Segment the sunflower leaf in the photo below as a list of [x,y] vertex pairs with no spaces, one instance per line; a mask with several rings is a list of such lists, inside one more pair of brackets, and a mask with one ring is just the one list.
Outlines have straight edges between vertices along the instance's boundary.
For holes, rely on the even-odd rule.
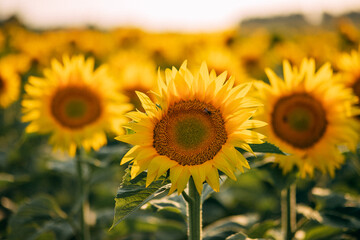
[[62,211],[55,198],[49,195],[43,194],[34,197],[21,205],[16,213],[11,216],[9,223],[9,234],[7,239],[11,240],[14,239],[69,239],[74,233],[72,228],[67,219],[68,217],[66,213]]
[[329,226],[323,225],[319,225],[321,226],[316,226],[306,231],[305,240],[312,240],[331,239],[339,239],[341,235],[342,231],[341,228],[337,228]]
[[146,182],[146,178],[147,174],[143,172],[133,179],[131,179],[130,174],[130,170],[131,169],[127,168],[121,184],[117,192],[115,200],[115,212],[114,217],[113,224],[110,229],[111,230],[118,224],[149,201],[155,198],[160,198],[166,195],[170,187],[170,182],[164,175],[162,176],[147,187],[145,186]]
[[[232,239],[242,239],[236,237],[241,237],[241,235],[236,236],[236,234],[241,233],[257,222],[259,219],[258,215],[254,214],[249,214],[247,215],[235,215],[218,220],[206,226],[203,230],[203,238],[204,240],[227,239],[227,238]],[[234,235],[235,233],[235,236],[231,236]]]
[[318,221],[322,224],[339,228],[345,228],[360,229],[360,219],[359,215],[360,211],[360,200],[347,194],[336,193],[326,188],[316,188],[318,187],[312,189],[312,193],[314,198],[316,202],[316,206],[321,216],[322,221]]
[[276,146],[271,143],[267,142],[265,142],[261,144],[250,144],[250,146],[254,152],[269,153],[273,153],[277,154],[286,155],[285,153]]
[[[272,153],[276,154],[287,155],[276,146],[271,143],[267,142],[265,142],[261,144],[249,144],[249,145],[253,151],[253,152],[264,153]],[[239,148],[235,148],[240,152],[242,153],[247,152],[244,150]]]
[[240,233],[233,234],[226,238],[226,240],[245,240],[249,239],[244,233],[238,232]]

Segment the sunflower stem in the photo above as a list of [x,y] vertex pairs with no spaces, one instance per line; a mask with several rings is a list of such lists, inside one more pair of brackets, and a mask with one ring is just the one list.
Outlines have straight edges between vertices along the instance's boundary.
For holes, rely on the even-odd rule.
[[87,225],[85,221],[84,211],[87,199],[87,195],[85,189],[85,183],[83,175],[82,154],[82,149],[77,148],[76,153],[76,159],[77,173],[79,188],[79,197],[81,201],[80,214],[80,237],[79,235],[80,240],[89,240],[90,238],[89,230]]
[[189,194],[186,198],[183,193],[183,195],[188,204],[188,230],[189,240],[201,240],[202,238],[202,207],[201,196],[198,192],[195,185],[194,181],[192,177],[190,177],[189,182]]
[[284,240],[291,240],[295,234],[294,231],[296,227],[296,187],[295,183],[294,183],[289,186],[281,191],[281,215],[282,229]]

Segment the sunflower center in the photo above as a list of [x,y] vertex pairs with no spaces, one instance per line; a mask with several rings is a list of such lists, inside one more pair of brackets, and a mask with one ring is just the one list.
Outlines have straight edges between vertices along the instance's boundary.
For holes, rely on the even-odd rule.
[[82,100],[84,99],[74,99],[67,102],[65,108],[66,115],[72,118],[79,118],[83,117],[87,110],[87,105],[85,101]]
[[352,86],[353,91],[356,96],[360,98],[360,76],[358,76],[356,80]]
[[50,108],[52,114],[56,121],[65,127],[73,129],[77,129],[82,128],[94,122],[99,118],[101,114],[102,108],[99,97],[90,89],[76,86],[67,86],[69,87],[62,88],[56,91],[51,101]]
[[275,106],[271,116],[273,129],[276,135],[284,141],[295,147],[303,149],[310,147],[320,140],[325,132],[327,125],[326,114],[320,102],[311,96],[305,93],[299,93],[279,99]]
[[0,93],[4,91],[3,90],[5,89],[5,83],[1,76],[0,77]]
[[201,116],[196,117],[194,116],[186,116],[182,119],[179,119],[175,126],[174,125],[175,135],[175,139],[177,143],[181,146],[186,149],[193,149],[199,146],[205,139],[208,134],[208,132],[205,125],[201,120]]
[[204,103],[197,100],[179,101],[170,107],[165,116],[155,125],[153,146],[160,155],[165,155],[182,165],[198,165],[214,158],[217,153],[221,150],[222,146],[227,140],[227,134],[225,128],[225,124],[220,111],[210,104]]
[[285,115],[285,119],[291,128],[292,128],[296,131],[302,132],[300,131],[306,131],[310,126],[312,121],[314,121],[313,119],[313,115],[305,108],[299,107],[298,108],[294,108],[291,112],[290,111],[286,117]]

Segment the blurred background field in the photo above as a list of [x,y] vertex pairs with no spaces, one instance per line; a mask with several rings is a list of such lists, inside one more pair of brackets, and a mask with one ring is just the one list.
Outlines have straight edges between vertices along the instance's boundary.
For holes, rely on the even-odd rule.
[[[159,66],[161,70],[174,65],[177,69],[186,58],[190,67],[196,68],[205,60],[210,68],[219,73],[226,71],[235,78],[238,83],[255,79],[268,81],[263,68],[270,67],[281,76],[283,59],[287,59],[293,64],[299,64],[304,57],[314,57],[317,67],[328,61],[337,72],[337,58],[342,53],[360,49],[360,12],[356,11],[339,15],[323,14],[320,22],[311,22],[302,14],[244,19],[237,24],[221,29],[189,32],[173,30],[153,31],[137,27],[122,26],[105,28],[95,26],[37,27],[31,26],[19,16],[8,17],[0,22],[0,64],[12,69],[21,79],[19,97],[8,106],[0,108],[0,239],[77,239],[79,200],[77,196],[77,179],[74,159],[62,153],[52,151],[47,141],[49,136],[24,133],[26,124],[21,122],[21,101],[24,91],[23,87],[29,76],[42,76],[43,69],[48,67],[52,58],[60,59],[65,54],[70,55],[81,54],[95,58],[96,65],[108,64],[115,79],[122,83],[122,91],[126,92],[136,108],[141,108],[134,94],[134,90],[147,91],[153,88]],[[294,236],[298,239],[358,239],[360,235],[360,169],[359,152],[347,154],[345,163],[333,178],[316,173],[314,179],[296,179],[293,174],[283,176],[281,171],[271,160],[260,155],[249,159],[252,169],[242,174],[237,173],[238,181],[227,180],[223,175],[220,194],[209,191],[203,206],[204,239],[211,240],[223,239],[232,234],[243,232],[250,238],[281,239],[280,214],[280,192],[285,186],[296,181],[297,187],[297,217],[299,230]],[[181,196],[174,195],[151,201],[109,232],[114,216],[114,198],[127,166],[118,165],[129,146],[114,140],[114,136],[108,135],[108,144],[96,152],[91,152],[86,158],[85,176],[89,198],[89,203],[86,213],[86,220],[90,227],[91,239],[161,239],[186,239],[186,229],[185,204]]]

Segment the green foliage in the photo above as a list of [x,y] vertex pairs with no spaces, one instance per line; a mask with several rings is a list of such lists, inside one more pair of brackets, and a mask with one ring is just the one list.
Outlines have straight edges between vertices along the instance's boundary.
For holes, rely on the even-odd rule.
[[322,225],[313,228],[307,232],[305,237],[304,240],[321,240],[334,239],[334,237],[342,232],[341,229],[336,228]]
[[277,220],[266,220],[261,222],[260,222],[253,225],[247,232],[249,237],[260,238],[258,237],[265,238],[267,237],[267,232],[272,229],[279,227],[280,222]]
[[115,200],[115,212],[113,224],[111,227],[112,230],[116,225],[142,206],[152,199],[161,197],[166,195],[170,187],[169,184],[169,180],[162,176],[147,187],[145,187],[146,179],[146,173],[144,172],[140,173],[135,179],[131,179],[130,174],[129,168],[128,168],[121,184],[117,192]]
[[[203,239],[206,240],[214,240],[227,239],[229,236],[238,234],[240,232],[244,232],[244,230],[257,221],[258,217],[259,216],[253,215],[237,215],[235,216],[227,217],[213,223],[204,228]],[[234,239],[238,239],[235,237],[234,235]]]
[[[271,153],[276,154],[287,155],[282,151],[278,148],[278,147],[273,144],[268,142],[265,142],[261,144],[249,144],[253,152],[262,153]],[[242,149],[238,148],[236,149],[242,153],[246,152]]]
[[68,239],[73,234],[73,230],[67,221],[67,216],[60,208],[56,202],[55,199],[47,195],[43,195],[32,199],[20,207],[17,212],[10,218],[9,227],[9,240],[26,239]]
[[234,234],[226,238],[226,240],[247,240],[251,239],[249,238],[243,233],[238,233]]

